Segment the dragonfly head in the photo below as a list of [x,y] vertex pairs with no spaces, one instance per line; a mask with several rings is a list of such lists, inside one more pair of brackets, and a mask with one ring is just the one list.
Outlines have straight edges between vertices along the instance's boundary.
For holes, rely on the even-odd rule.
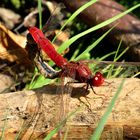
[[103,75],[99,72],[96,72],[94,77],[92,78],[91,83],[92,86],[96,86],[96,87],[100,86],[104,83],[104,79]]

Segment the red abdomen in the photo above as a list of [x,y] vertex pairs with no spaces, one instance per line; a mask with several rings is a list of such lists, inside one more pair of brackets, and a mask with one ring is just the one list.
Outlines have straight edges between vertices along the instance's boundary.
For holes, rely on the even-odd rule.
[[61,56],[61,55],[57,53],[53,46],[51,42],[46,38],[45,37],[42,31],[39,29],[35,27],[31,27],[30,26],[29,31],[32,36],[34,40],[45,53],[50,57],[52,61],[54,61],[57,66],[61,68],[65,65],[67,64],[67,60]]

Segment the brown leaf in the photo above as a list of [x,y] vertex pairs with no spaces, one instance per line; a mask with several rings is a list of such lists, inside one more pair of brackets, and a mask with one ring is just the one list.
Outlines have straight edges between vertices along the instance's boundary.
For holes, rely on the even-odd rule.
[[13,33],[4,26],[1,23],[0,25],[0,41],[1,39],[0,46],[0,58],[3,62],[5,60],[9,62],[15,62],[19,64],[20,63],[21,63],[28,67],[29,65],[30,67],[31,63],[29,59],[28,60],[28,55],[26,51],[25,52],[24,48],[26,44],[26,37],[20,36],[22,35],[17,35]]

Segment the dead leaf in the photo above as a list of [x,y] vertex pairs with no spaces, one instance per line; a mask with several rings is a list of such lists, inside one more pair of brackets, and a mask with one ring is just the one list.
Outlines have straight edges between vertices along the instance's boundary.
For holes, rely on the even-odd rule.
[[28,67],[32,64],[31,63],[29,59],[28,60],[28,55],[24,48],[25,48],[26,42],[26,37],[19,35],[17,35],[13,33],[4,26],[1,23],[0,26],[0,41],[1,39],[0,46],[0,58],[3,62],[5,59],[6,61],[11,62],[21,63]]
[[[28,81],[31,76],[30,72],[31,73],[34,69],[34,66],[32,61],[28,58],[28,54],[25,50],[24,48],[26,43],[26,37],[20,36],[22,35],[17,35],[13,33],[4,26],[1,23],[0,26],[0,71],[2,75],[0,82],[4,84],[1,84],[0,87],[0,91],[2,92],[6,92],[10,90],[11,88],[12,87],[15,91],[15,87],[17,84],[18,83],[19,85]],[[10,77],[8,78],[4,78],[6,77],[3,75],[7,75]]]

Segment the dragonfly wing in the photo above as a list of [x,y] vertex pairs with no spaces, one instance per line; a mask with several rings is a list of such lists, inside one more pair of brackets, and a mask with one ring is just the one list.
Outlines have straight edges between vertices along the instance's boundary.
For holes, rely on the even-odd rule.
[[100,69],[101,69],[102,72],[106,73],[111,72],[111,77],[132,77],[136,74],[140,72],[140,62],[121,62],[105,61],[90,60],[86,60],[81,62],[88,64],[89,64],[89,65],[94,72],[95,72]]
[[69,110],[69,106],[71,99],[71,94],[73,89],[72,88],[70,85],[70,81],[71,83],[72,81],[73,80],[68,77],[65,77],[65,73],[66,72],[62,73],[60,80],[61,81],[60,83],[62,84],[59,84],[57,90],[56,89],[57,98],[55,99],[58,105],[59,102],[59,109],[57,111],[55,117],[54,115],[55,119],[54,120],[56,121],[57,127],[59,123],[60,127],[59,128],[58,137],[60,137],[61,139],[62,133],[62,132],[66,130],[68,125],[65,124],[71,119],[69,117],[68,119]]

